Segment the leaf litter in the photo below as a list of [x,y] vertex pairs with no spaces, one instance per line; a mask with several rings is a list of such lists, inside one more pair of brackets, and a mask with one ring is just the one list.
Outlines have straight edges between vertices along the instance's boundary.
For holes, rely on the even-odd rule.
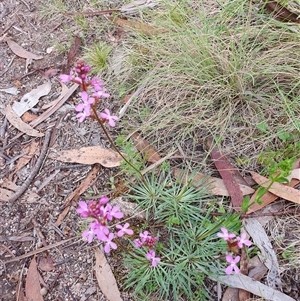
[[[65,101],[69,100],[71,96],[77,88],[75,85],[65,90],[63,90],[61,96],[57,99],[46,105],[44,109],[49,109],[43,113],[36,119],[30,122],[30,126],[35,127],[43,122],[48,125],[47,118],[57,112],[58,108],[63,105]],[[76,202],[82,194],[90,188],[96,180],[97,176],[96,175],[101,169],[99,165],[95,170],[93,166],[93,174],[90,178],[88,175],[79,187],[71,192],[65,200],[64,209],[68,208],[68,213],[72,206],[76,206]],[[130,31],[136,31],[151,35],[159,33],[156,28],[141,22],[134,22],[119,18],[117,18],[117,25],[125,28]],[[38,274],[35,256],[31,261],[29,268],[30,272],[30,277],[27,275],[25,288],[27,287],[26,291],[27,299],[32,298],[35,300],[40,300],[38,296],[38,289],[35,288],[35,293],[29,289],[30,283],[35,279],[35,287],[39,283],[39,279],[36,281],[36,278]],[[210,193],[229,196],[238,199],[232,192],[234,190],[229,187],[230,193],[228,191],[228,184],[224,183],[231,180],[231,177],[224,176],[226,180],[213,177],[207,179],[212,182],[214,186]],[[138,139],[138,143],[140,148],[139,150],[144,153],[145,157],[149,159],[150,157],[150,162],[157,163],[161,158],[157,151],[151,147],[149,143],[141,138],[141,135]],[[83,149],[79,147],[75,149],[71,149],[70,153],[66,155],[66,153],[58,153],[58,157],[63,154],[65,156],[64,160],[66,159],[68,163],[78,161],[69,161],[75,154],[75,157],[82,159],[81,164],[91,165],[99,161],[103,162],[103,157],[101,160],[101,150],[100,153],[100,158],[96,156],[96,161],[90,161],[86,158],[91,154],[87,151],[87,156],[83,156],[78,153]],[[21,57],[31,59],[43,59],[41,57],[29,52],[11,40],[9,40],[8,44],[12,51]],[[145,2],[147,6],[152,7],[151,1],[138,1],[134,1],[128,5],[124,5],[121,9],[125,12],[131,13],[131,10],[136,11],[136,7],[139,12],[139,5]],[[262,294],[262,297],[266,297],[270,296],[269,293],[274,293],[275,298],[283,298],[277,300],[291,300],[289,299],[285,299],[285,296],[278,294],[278,291],[264,290],[266,288],[257,284],[260,290],[267,294]],[[239,191],[240,190],[243,195],[253,193],[253,189],[245,184],[242,184],[235,180],[238,185],[233,186]],[[115,279],[108,277],[102,284],[98,283],[101,290],[108,291],[103,286],[110,288],[115,287]],[[99,258],[99,254],[95,250],[96,265],[101,264],[107,268],[110,268],[105,258]],[[30,134],[32,130],[25,129],[25,125],[16,123],[18,127],[23,133]],[[96,266],[95,269],[98,281],[103,278],[103,274],[101,270]],[[225,158],[219,153],[213,153],[216,155],[214,160],[221,161]],[[224,165],[220,167],[220,174],[222,174],[224,170],[228,168],[227,162],[223,161]],[[239,287],[239,283],[234,279],[232,278],[231,283],[229,280],[229,285]],[[57,224],[61,225],[61,224],[65,223],[66,214],[58,220]],[[20,167],[30,163],[30,161],[26,163],[21,161],[21,158],[19,161]],[[55,75],[55,71],[49,70],[49,77]],[[252,282],[247,278],[243,278],[244,284]],[[249,286],[249,291],[256,293],[258,291]],[[114,292],[115,292],[118,300],[120,294],[117,288]],[[110,163],[106,166],[106,162],[104,162],[103,166],[110,167],[115,167]],[[201,179],[208,176],[205,174],[200,174]],[[93,147],[91,147],[91,152],[97,150]],[[78,51],[76,49],[74,58],[77,56]],[[111,273],[111,269],[107,269],[107,273]],[[14,189],[14,191],[18,189],[17,184]],[[120,162],[112,164],[119,165]],[[32,161],[32,153],[30,153],[31,159]],[[264,181],[269,181],[265,177]],[[239,203],[241,196],[239,193]],[[33,133],[39,133],[37,130]],[[232,166],[228,169],[232,170]],[[22,134],[17,137],[22,137]],[[60,213],[65,212],[60,210]],[[14,184],[12,181],[10,185]],[[16,121],[12,121],[13,124]],[[9,185],[5,186],[9,188]],[[254,232],[252,236],[255,236]],[[28,257],[32,255],[32,252]],[[179,173],[177,175],[179,178]]]

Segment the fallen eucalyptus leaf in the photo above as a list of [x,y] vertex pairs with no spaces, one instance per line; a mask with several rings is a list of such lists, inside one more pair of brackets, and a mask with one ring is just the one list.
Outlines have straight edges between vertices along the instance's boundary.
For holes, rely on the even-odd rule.
[[0,92],[4,92],[12,95],[16,95],[20,93],[21,92],[14,87],[12,87],[10,88],[0,89]]
[[43,58],[43,56],[37,55],[34,54],[26,50],[15,42],[9,39],[6,39],[6,41],[8,45],[12,51],[14,53],[20,57],[28,59],[33,59],[38,60]]
[[39,137],[45,136],[44,135],[44,134],[39,132],[31,127],[31,126],[22,121],[20,117],[16,114],[10,105],[7,105],[6,109],[5,114],[10,123],[16,128],[22,132],[30,136]]
[[96,261],[95,268],[96,278],[98,282],[100,288],[102,292],[106,297],[109,301],[122,301],[122,300],[119,289],[118,288],[116,280],[113,274],[109,264],[106,259],[103,253],[99,249],[95,249],[95,253]]
[[98,146],[94,146],[92,147],[84,147],[79,149],[63,150],[59,152],[55,153],[53,152],[49,154],[49,158],[64,162],[71,163],[77,163],[91,165],[97,163],[101,164],[102,166],[110,168],[119,166],[122,160],[123,160],[121,156],[115,151]]

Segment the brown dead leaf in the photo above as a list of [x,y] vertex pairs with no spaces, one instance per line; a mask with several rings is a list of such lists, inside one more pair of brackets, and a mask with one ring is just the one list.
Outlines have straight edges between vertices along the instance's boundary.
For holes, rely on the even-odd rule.
[[117,17],[116,18],[110,17],[111,20],[115,25],[119,26],[125,30],[134,31],[147,35],[156,35],[158,34],[167,32],[166,30],[160,29],[157,28],[144,23],[125,19]]
[[10,197],[14,194],[14,192],[3,188],[0,188],[0,201],[8,202]]
[[[210,154],[217,169],[221,176],[228,191],[230,195],[232,204],[234,208],[239,212],[242,205],[243,198],[243,194],[240,189],[239,186],[238,182],[235,175],[239,174],[236,168],[231,165],[231,164],[224,155],[222,155],[216,147],[213,147]],[[210,139],[207,143],[208,147],[211,148],[212,144],[212,140]],[[242,178],[241,176],[238,178]]]
[[274,18],[281,21],[288,21],[296,23],[300,23],[300,20],[298,15],[292,12],[288,9],[276,1],[266,1],[265,6],[266,10],[274,15]]
[[30,136],[39,137],[43,137],[44,135],[45,134],[41,133],[34,129],[29,125],[22,121],[20,117],[16,114],[10,105],[8,104],[6,108],[5,114],[10,123],[16,128],[22,132]]
[[137,150],[140,151],[143,156],[148,162],[155,163],[161,159],[160,155],[157,152],[154,147],[151,146],[147,141],[143,139],[139,133],[135,133],[131,136],[133,141],[133,142]]
[[[300,204],[300,191],[291,187],[278,183],[273,183],[271,187],[270,187],[268,191],[286,200],[288,200],[295,203]],[[271,181],[264,177],[254,172],[251,172],[252,177],[256,183],[263,187],[267,188],[270,185]]]
[[259,281],[265,276],[268,271],[268,269],[262,262],[257,255],[256,255],[249,260],[249,272],[248,276],[257,281]]
[[[260,199],[261,202],[262,200],[262,204],[261,205],[255,202],[257,195],[257,191],[251,196],[250,203],[251,205],[246,214],[249,214],[257,211],[263,208],[272,203],[279,198],[278,197],[278,196],[270,192],[266,192]],[[289,185],[287,186],[291,187],[295,187],[298,183],[299,185],[300,181],[296,179],[292,179]]]
[[34,256],[31,261],[27,274],[25,286],[25,291],[27,300],[41,301],[45,301],[44,300],[40,292],[41,288],[39,278],[39,274],[37,269],[37,265],[35,256]]
[[[261,209],[272,203],[279,198],[278,197],[278,196],[270,192],[266,192],[260,199],[263,203],[261,205],[255,202],[257,195],[257,190],[252,196],[250,200],[250,204],[253,204],[246,213],[248,214],[252,213]],[[295,187],[296,185],[300,183],[300,176],[299,161],[295,161],[294,168],[289,176],[287,177],[290,181],[290,182],[287,186],[291,187]]]
[[20,46],[15,42],[9,39],[6,39],[6,41],[8,45],[14,54],[15,53],[17,56],[28,59],[33,59],[38,60],[43,58],[43,56],[36,55],[26,50],[22,47]]
[[84,147],[79,149],[63,150],[59,152],[55,153],[50,153],[49,158],[64,162],[71,163],[77,163],[91,165],[97,163],[101,164],[102,166],[110,168],[119,166],[123,158],[115,151],[98,146],[93,146],[91,147]]
[[55,269],[54,262],[53,258],[48,254],[46,257],[41,257],[39,260],[38,264],[39,268],[43,271],[51,271]]
[[67,57],[67,64],[63,66],[62,71],[62,73],[67,74],[69,74],[71,69],[73,66],[77,58],[80,54],[80,49],[82,42],[81,38],[77,36],[75,36],[74,40],[68,52]]
[[[230,196],[228,191],[225,185],[223,180],[218,178],[208,176],[200,173],[196,173],[192,181],[196,189],[199,187],[197,186],[199,182],[203,185],[208,185],[208,193],[212,194],[213,195]],[[181,180],[183,184],[185,182],[189,179],[189,174],[180,169],[174,168],[173,171],[173,176],[177,179]],[[243,195],[248,195],[254,193],[254,191],[251,187],[240,184],[239,183],[239,187],[242,192]]]
[[97,178],[97,174],[99,171],[101,167],[99,164],[96,164],[89,172],[86,177],[74,191],[68,196],[64,202],[64,206],[65,208],[61,214],[59,216],[56,222],[56,226],[60,226],[65,217],[68,213],[70,209],[70,204],[74,199],[74,202],[77,202],[81,194],[83,194],[87,189],[89,187],[94,184]]
[[118,288],[116,280],[108,263],[104,255],[99,249],[95,249],[95,255],[96,259],[95,268],[96,278],[99,286],[102,292],[106,297],[109,301],[122,301],[122,300],[119,289]]
[[47,78],[45,79],[50,79],[51,77],[56,76],[59,71],[60,70],[56,69],[51,68],[47,70],[43,73],[42,77]]
[[15,191],[20,187],[14,183],[6,178],[4,178],[1,182],[0,180],[0,185],[2,188],[6,188],[10,190]]
[[38,118],[38,115],[27,112],[25,112],[22,116],[21,118],[23,122],[27,123],[31,122],[37,118]]
[[223,301],[239,301],[239,289],[232,287],[227,287],[223,295],[222,300]]
[[16,173],[18,171],[30,162],[30,161],[34,155],[38,155],[38,148],[39,144],[38,142],[33,140],[30,144],[25,147],[24,148],[22,151],[24,154],[20,159],[19,158],[12,174]]

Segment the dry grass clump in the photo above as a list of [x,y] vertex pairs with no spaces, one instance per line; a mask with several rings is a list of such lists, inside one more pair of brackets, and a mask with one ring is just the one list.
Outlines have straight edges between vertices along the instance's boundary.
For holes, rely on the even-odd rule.
[[[298,47],[299,43],[299,28],[293,24],[281,23],[262,11],[257,11],[249,1],[239,0],[235,1],[223,1],[219,7],[213,6],[209,12],[209,6],[204,4],[191,7],[188,1],[166,1],[156,10],[143,17],[168,32],[151,36],[135,35],[130,45],[131,55],[126,59],[131,65],[131,77],[144,83],[145,87],[131,107],[130,120],[133,128],[139,127],[150,140],[155,142],[160,149],[168,149],[176,141],[189,148],[194,148],[191,142],[197,144],[201,140],[211,135],[215,140],[224,144],[234,157],[246,159],[239,161],[248,167],[255,163],[260,153],[270,148],[285,147],[278,135],[280,131],[291,133],[291,137],[299,138],[300,126],[299,86],[300,54]],[[258,125],[266,123],[266,130],[261,130]],[[292,138],[288,143],[295,143]]]

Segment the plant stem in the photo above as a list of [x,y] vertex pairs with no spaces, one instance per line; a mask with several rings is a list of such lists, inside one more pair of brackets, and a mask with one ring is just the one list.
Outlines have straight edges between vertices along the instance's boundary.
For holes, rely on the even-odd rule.
[[132,163],[128,161],[125,157],[119,150],[113,141],[110,136],[101,119],[98,115],[96,110],[95,105],[93,105],[91,106],[94,114],[94,116],[101,127],[104,133],[112,146],[117,153],[122,157],[124,161],[136,171],[140,176],[144,184],[147,186],[146,180],[145,179],[143,175]]

